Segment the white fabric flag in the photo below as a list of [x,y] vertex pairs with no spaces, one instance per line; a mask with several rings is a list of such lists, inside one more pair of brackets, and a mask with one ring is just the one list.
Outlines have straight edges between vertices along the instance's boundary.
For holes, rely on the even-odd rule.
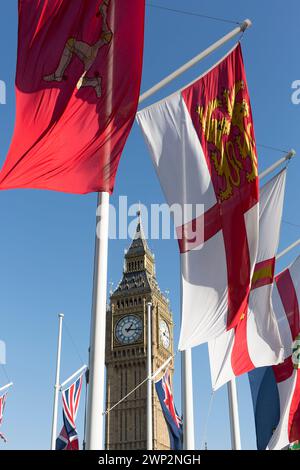
[[276,254],[278,248],[283,207],[286,177],[285,169],[263,186],[260,192],[260,209],[259,242],[257,260],[253,276],[251,292],[250,291],[248,312],[243,315],[235,329],[225,333],[209,343],[209,353],[212,383],[213,389],[217,389],[233,378],[258,367],[275,364],[282,361],[284,352],[272,303],[272,295]]
[[251,388],[255,419],[257,442],[258,449],[280,450],[295,442],[300,441],[300,313],[300,255],[290,266],[275,277],[273,293],[273,304],[285,352],[285,359],[283,363],[276,365],[253,370],[248,374]]
[[278,450],[296,441],[300,441],[300,255],[292,264],[289,268],[285,270],[276,277],[276,282],[273,297],[274,310],[276,314],[283,344],[285,352],[285,359],[284,363],[273,367],[273,371],[276,379],[279,395],[280,403],[280,421],[269,443],[268,448]]
[[[165,196],[170,206],[177,205],[182,209],[183,219],[174,218],[179,240],[181,259],[182,289],[182,319],[179,349],[183,350],[207,341],[234,327],[247,305],[258,245],[258,202],[259,196],[257,170],[257,160],[251,109],[240,44],[238,45],[218,64],[188,87],[137,113],[137,119],[149,148]],[[187,205],[201,205],[201,212],[194,214]]]

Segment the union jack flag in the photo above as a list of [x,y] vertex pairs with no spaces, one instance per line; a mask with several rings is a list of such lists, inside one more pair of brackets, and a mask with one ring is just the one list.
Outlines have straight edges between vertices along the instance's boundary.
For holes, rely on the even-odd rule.
[[63,420],[64,424],[62,429],[56,441],[56,450],[79,450],[79,444],[77,431],[75,422],[79,405],[82,386],[82,374],[70,387],[62,392],[63,414]]
[[[7,393],[6,393],[0,397],[0,425],[1,425],[3,420],[3,416],[6,400],[7,397]],[[8,442],[7,441],[4,435],[0,432],[0,438],[4,440],[4,442]]]
[[156,390],[162,409],[168,428],[170,439],[170,446],[172,450],[182,450],[183,446],[183,431],[182,420],[178,414],[174,403],[174,399],[172,391],[169,370],[164,375],[159,381],[155,383]]

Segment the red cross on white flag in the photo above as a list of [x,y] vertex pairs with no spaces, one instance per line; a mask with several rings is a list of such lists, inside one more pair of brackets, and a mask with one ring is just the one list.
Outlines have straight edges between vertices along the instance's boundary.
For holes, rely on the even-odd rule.
[[[241,316],[247,309],[252,276],[256,259],[258,239],[258,202],[259,198],[256,149],[251,109],[241,49],[238,44],[227,56],[208,72],[186,88],[139,112],[137,118],[149,147],[153,162],[169,205],[178,204],[183,208],[188,204],[203,204],[205,212],[196,219],[185,213],[181,226],[176,226],[178,232],[183,232],[183,238],[178,241],[181,255],[182,289],[182,323],[179,349],[186,349],[207,341],[236,326]],[[197,236],[191,241],[186,238],[194,225],[203,230],[203,236]]]

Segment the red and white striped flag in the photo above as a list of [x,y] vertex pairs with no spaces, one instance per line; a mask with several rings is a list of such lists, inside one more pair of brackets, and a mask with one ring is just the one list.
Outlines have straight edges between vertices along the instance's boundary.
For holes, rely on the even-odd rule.
[[[251,108],[241,49],[239,43],[224,59],[188,87],[139,112],[137,118],[147,143],[163,190],[169,205],[178,204],[183,210],[184,216],[179,225],[175,220],[177,232],[184,235],[179,241],[182,271],[182,322],[179,349],[186,349],[207,341],[234,327],[247,307],[258,244],[258,204],[259,196],[257,170],[257,157]],[[197,218],[189,211],[185,211],[186,204],[203,204],[203,213]],[[199,232],[190,236],[194,226],[199,227]]]
[[253,276],[248,309],[241,315],[240,320],[236,327],[230,331],[225,333],[209,343],[209,352],[212,383],[213,388],[217,389],[233,378],[256,368],[279,363],[283,360],[283,348],[272,303],[272,296],[276,253],[278,248],[286,179],[286,170],[285,169],[263,186],[260,193],[260,210],[259,243],[258,252],[255,269]]

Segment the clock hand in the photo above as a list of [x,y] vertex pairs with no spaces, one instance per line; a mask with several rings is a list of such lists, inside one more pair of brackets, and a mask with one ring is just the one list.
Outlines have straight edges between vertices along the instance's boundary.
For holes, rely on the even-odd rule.
[[133,324],[132,322],[129,328],[125,328],[125,331],[128,332],[132,329]]

